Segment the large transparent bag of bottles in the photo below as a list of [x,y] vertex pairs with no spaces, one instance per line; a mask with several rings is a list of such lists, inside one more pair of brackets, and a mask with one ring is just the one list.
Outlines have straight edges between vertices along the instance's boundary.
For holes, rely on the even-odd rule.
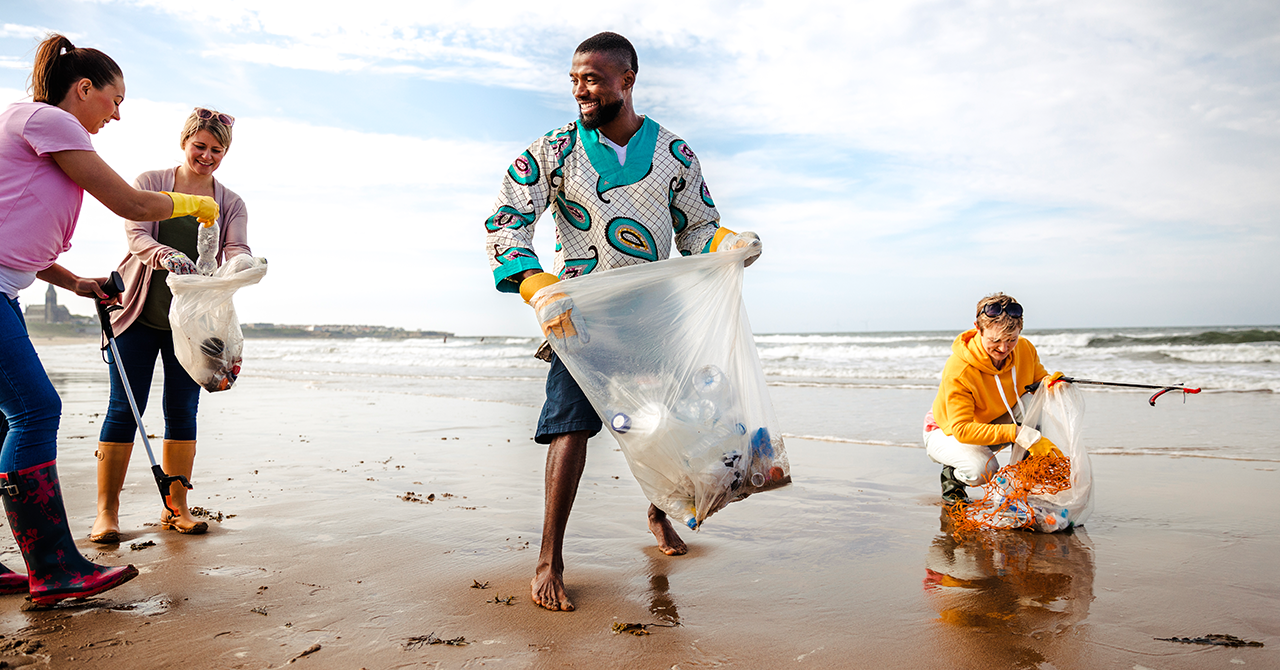
[[170,273],[166,280],[173,294],[169,315],[173,335],[175,356],[194,381],[210,392],[230,389],[241,371],[243,335],[232,301],[233,294],[242,287],[258,283],[266,275],[267,263],[265,259],[242,254],[227,261],[209,276],[198,274],[179,275]]
[[691,528],[697,529],[707,517],[734,501],[790,483],[790,469],[742,298],[744,260],[755,250],[745,248],[641,264],[568,279],[542,289],[533,297],[540,323],[556,322],[566,327],[554,329],[547,340],[617,440],[638,483],[651,503]]

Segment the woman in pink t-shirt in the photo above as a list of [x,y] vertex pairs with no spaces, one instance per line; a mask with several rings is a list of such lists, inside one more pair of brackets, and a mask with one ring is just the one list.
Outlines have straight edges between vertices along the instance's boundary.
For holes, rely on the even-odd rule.
[[212,198],[134,189],[96,154],[89,137],[116,118],[126,90],[121,70],[109,56],[95,49],[78,49],[62,35],[52,35],[39,45],[32,75],[33,102],[12,104],[0,114],[0,271],[0,290],[5,299],[0,311],[0,493],[13,532],[27,565],[28,576],[0,568],[0,593],[28,593],[37,605],[93,595],[122,584],[138,574],[134,566],[108,567],[90,563],[77,550],[69,530],[56,470],[56,438],[62,406],[28,336],[16,295],[38,278],[90,298],[107,298],[101,287],[103,279],[80,277],[55,263],[58,255],[69,248],[85,189],[117,215],[132,220],[162,220],[190,214],[205,220],[218,218],[218,207]]

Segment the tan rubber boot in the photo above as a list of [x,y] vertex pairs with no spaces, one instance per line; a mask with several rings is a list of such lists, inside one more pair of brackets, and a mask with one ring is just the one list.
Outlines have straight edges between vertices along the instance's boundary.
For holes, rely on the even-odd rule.
[[98,458],[97,473],[97,515],[90,534],[90,540],[97,543],[112,544],[119,542],[119,511],[120,495],[125,479],[134,443],[120,443],[100,442],[94,456]]
[[[164,528],[175,530],[184,534],[204,534],[208,527],[207,522],[195,519],[189,511],[186,500],[187,490],[179,481],[170,484],[170,492],[166,499],[166,503],[178,512],[177,516],[172,515],[167,508],[162,512],[161,521]],[[163,440],[162,467],[167,475],[182,475],[190,479],[192,474],[197,441]]]

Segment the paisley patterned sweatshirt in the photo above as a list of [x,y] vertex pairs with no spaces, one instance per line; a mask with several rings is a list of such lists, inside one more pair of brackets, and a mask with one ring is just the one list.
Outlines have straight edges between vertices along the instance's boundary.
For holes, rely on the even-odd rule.
[[627,145],[625,165],[620,165],[615,150],[601,143],[599,133],[573,122],[538,139],[510,165],[490,217],[486,221],[486,249],[498,291],[518,292],[520,272],[542,268],[533,247],[534,226],[542,213],[551,207],[556,224],[556,248],[551,272],[564,279],[592,272],[669,258],[673,239],[682,256],[710,251],[719,228],[717,211],[702,176],[699,161],[683,140],[647,117]]

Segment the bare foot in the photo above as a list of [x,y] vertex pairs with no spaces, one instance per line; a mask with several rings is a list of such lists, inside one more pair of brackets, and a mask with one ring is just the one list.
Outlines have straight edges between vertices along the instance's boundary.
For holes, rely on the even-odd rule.
[[98,512],[96,519],[90,534],[90,540],[97,543],[112,544],[119,542],[119,529],[118,514],[103,510]]
[[554,570],[548,565],[540,565],[531,583],[532,591],[532,600],[541,607],[554,611],[574,611],[575,607],[569,599],[565,590],[561,571]]
[[659,550],[669,556],[682,555],[687,553],[687,546],[674,529],[667,515],[652,504],[649,509],[649,527],[657,541]]

